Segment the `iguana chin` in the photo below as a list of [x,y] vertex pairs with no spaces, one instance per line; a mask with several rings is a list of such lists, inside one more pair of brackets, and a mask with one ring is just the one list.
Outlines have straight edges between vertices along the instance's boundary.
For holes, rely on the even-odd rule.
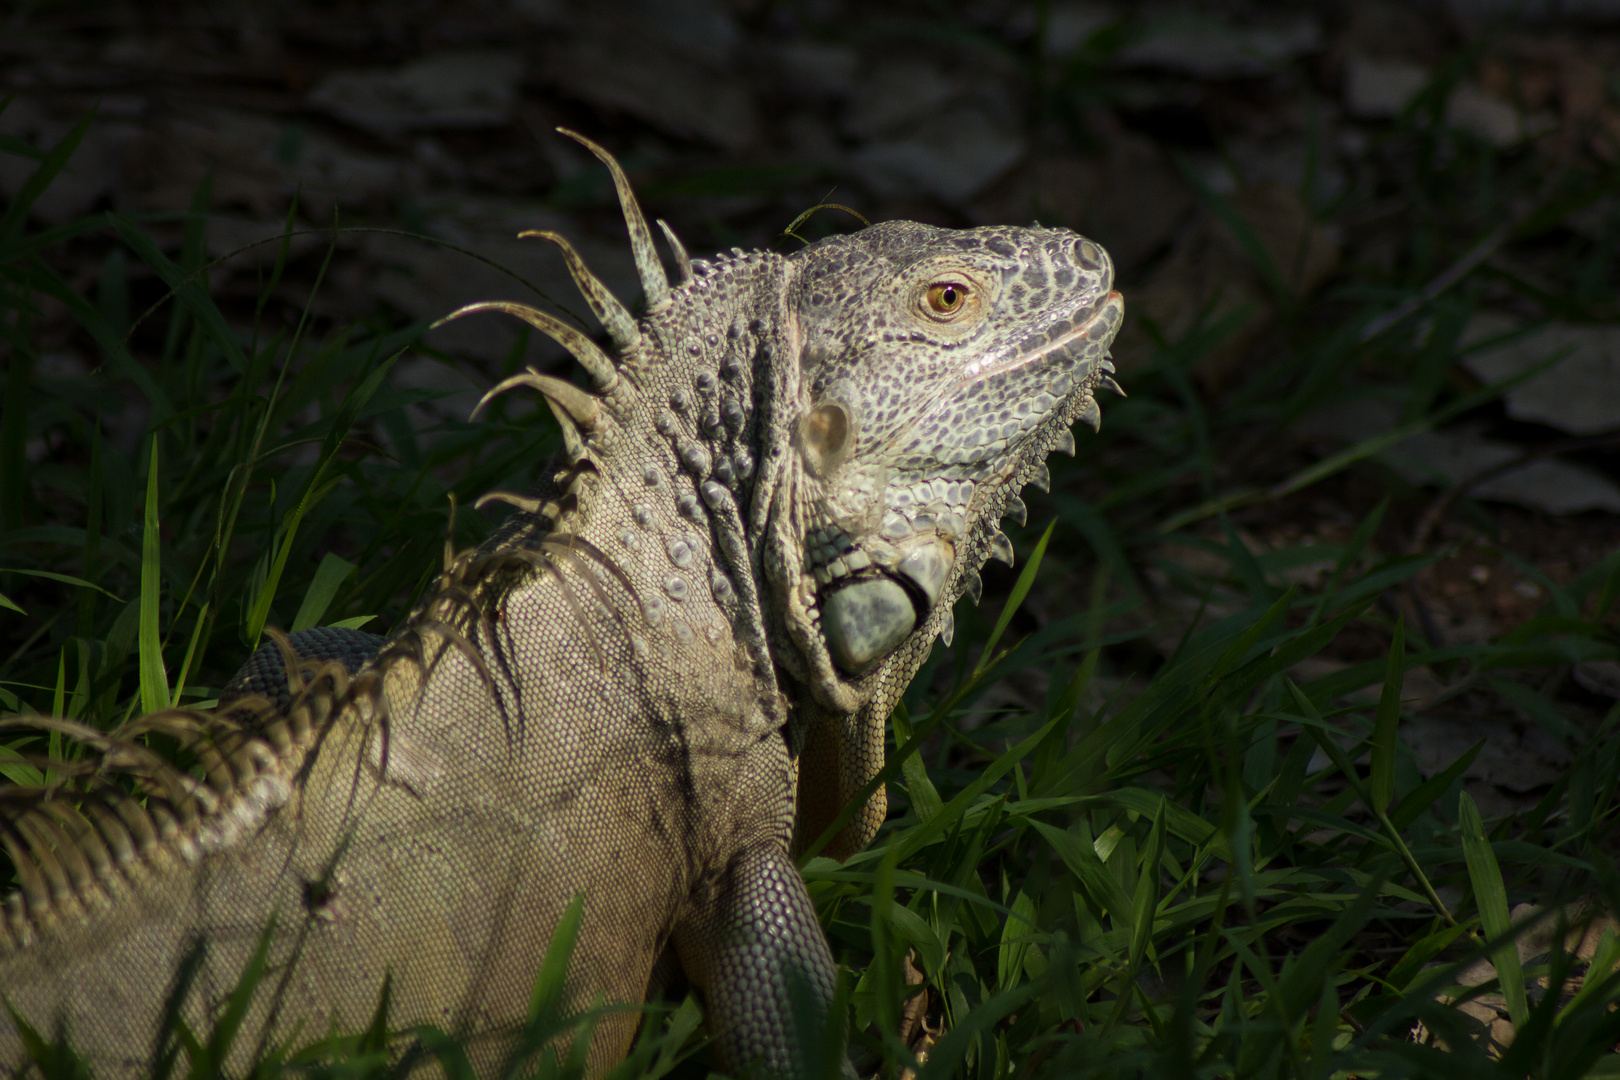
[[[161,1052],[162,1009],[183,956],[193,960],[183,1022],[208,1032],[272,917],[265,977],[235,1040],[238,1056],[365,1025],[390,974],[393,1028],[430,1023],[467,1039],[479,1071],[494,1071],[526,1010],[545,947],[571,900],[583,895],[583,917],[565,988],[571,1007],[643,1001],[659,957],[671,957],[701,993],[722,1066],[791,1076],[801,1069],[788,983],[797,977],[830,1002],[837,967],[792,858],[882,766],[886,718],[937,636],[950,642],[954,599],[981,591],[977,571],[989,555],[1012,559],[999,518],[1023,515],[1020,486],[1044,482],[1049,451],[1072,448],[1072,421],[1098,422],[1094,389],[1112,383],[1106,352],[1123,316],[1103,249],[1063,228],[950,229],[895,221],[813,243],[789,256],[750,251],[693,261],[662,221],[680,278],[672,288],[625,176],[605,150],[574,134],[610,168],[624,210],[647,309],[633,319],[560,236],[550,233],[617,354],[549,315],[516,303],[475,304],[454,314],[505,310],[552,336],[578,357],[594,389],[528,370],[493,388],[539,390],[563,428],[567,462],[537,498],[495,493],[520,509],[485,545],[449,560],[437,586],[390,640],[319,630],[257,653],[216,713],[175,710],[143,717],[110,736],[57,720],[93,753],[46,790],[0,789],[0,838],[19,875],[0,932],[0,991],[20,1018],[47,1036],[63,1030],[102,1078],[138,1074]],[[588,1059],[597,1072],[626,1053],[639,1018],[627,1008],[595,1027]],[[870,841],[885,813],[881,788],[828,848],[844,856]],[[183,739],[205,779],[163,763],[141,744],[147,731]],[[0,1018],[0,1072],[25,1060],[19,1033]]]

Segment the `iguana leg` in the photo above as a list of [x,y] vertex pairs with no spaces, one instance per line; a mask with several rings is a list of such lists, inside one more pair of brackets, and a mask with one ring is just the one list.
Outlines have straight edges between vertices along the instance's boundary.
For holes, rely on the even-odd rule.
[[737,1076],[795,1077],[826,1074],[813,1066],[814,1059],[842,1055],[842,1048],[825,1046],[823,1030],[802,1031],[790,986],[798,979],[822,1014],[831,1006],[838,971],[799,871],[783,850],[773,846],[754,848],[735,858],[696,917],[676,932],[676,945],[683,969],[704,995],[710,1029],[722,1069]]

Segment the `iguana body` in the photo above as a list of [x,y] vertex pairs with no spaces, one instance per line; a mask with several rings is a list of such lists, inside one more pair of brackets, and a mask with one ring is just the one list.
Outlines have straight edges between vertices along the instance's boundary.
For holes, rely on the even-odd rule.
[[[666,948],[703,996],[723,1064],[793,1074],[798,1058],[787,984],[795,971],[827,1002],[837,969],[792,858],[880,768],[887,715],[988,554],[1011,552],[995,525],[1078,416],[1091,421],[1121,309],[1103,251],[1064,229],[948,230],[896,222],[814,244],[788,257],[758,252],[691,264],[670,233],[683,280],[671,290],[622,173],[614,170],[647,296],[647,313],[637,324],[555,236],[618,350],[616,365],[579,333],[532,309],[500,304],[568,345],[594,378],[594,394],[532,372],[501,384],[540,389],[563,425],[570,464],[523,510],[478,551],[459,556],[400,633],[354,675],[340,662],[303,661],[281,703],[242,725],[249,696],[219,715],[156,714],[114,739],[78,732],[102,754],[96,774],[52,793],[0,791],[6,842],[21,879],[0,940],[0,994],[47,1036],[61,1025],[102,1077],[140,1072],[151,1059],[173,973],[198,940],[207,942],[186,1007],[192,1029],[207,1031],[273,916],[267,976],[243,1024],[239,1050],[365,1027],[391,974],[391,1027],[429,1023],[473,1040],[475,1065],[491,1071],[526,1013],[541,957],[571,899],[585,900],[567,985],[570,1006],[641,1002]],[[145,726],[184,732],[210,773],[207,785],[143,757],[131,737]],[[596,1070],[623,1056],[639,1017],[629,1009],[604,1019],[589,1048]],[[828,849],[844,855],[866,844],[884,815],[881,790]],[[144,805],[105,782],[109,770],[142,777]],[[17,1034],[0,1030],[0,1065],[22,1062]]]

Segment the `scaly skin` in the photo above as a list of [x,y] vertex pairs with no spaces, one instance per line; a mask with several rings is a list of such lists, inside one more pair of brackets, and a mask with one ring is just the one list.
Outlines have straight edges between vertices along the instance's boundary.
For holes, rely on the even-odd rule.
[[[566,987],[569,1006],[644,1001],[659,956],[671,955],[702,994],[723,1065],[794,1076],[800,1056],[787,991],[795,971],[829,1002],[837,968],[792,858],[882,766],[885,719],[988,554],[1011,554],[996,525],[1079,417],[1092,422],[1121,308],[1105,253],[1065,229],[995,228],[954,231],[897,222],[822,241],[786,257],[757,251],[688,265],[670,290],[628,188],[614,165],[650,307],[638,324],[580,266],[575,276],[619,347],[616,369],[581,336],[517,305],[501,305],[564,340],[596,378],[595,394],[532,374],[508,382],[541,390],[563,423],[570,461],[541,493],[486,543],[448,566],[438,588],[371,661],[372,641],[306,637],[287,693],[275,693],[280,650],[258,656],[236,686],[280,699],[239,698],[222,714],[160,713],[111,738],[77,730],[100,754],[74,784],[53,794],[0,790],[6,843],[23,881],[0,941],[0,989],[24,1019],[47,1034],[61,1025],[101,1076],[135,1075],[150,1060],[173,971],[196,941],[207,943],[184,1014],[194,1030],[207,1031],[272,916],[269,973],[236,1042],[240,1052],[368,1023],[386,973],[393,976],[392,1027],[429,1023],[470,1039],[476,1067],[493,1071],[524,1014],[543,952],[571,899],[584,896],[584,915]],[[153,727],[183,733],[211,771],[206,786],[142,756],[132,736]],[[625,1054],[639,1018],[623,1011],[598,1025],[588,1055],[596,1072]],[[882,822],[881,789],[832,844],[835,855],[859,850]],[[124,797],[105,778],[120,771],[143,781],[145,804]],[[0,1069],[23,1061],[17,1033],[0,1029]]]

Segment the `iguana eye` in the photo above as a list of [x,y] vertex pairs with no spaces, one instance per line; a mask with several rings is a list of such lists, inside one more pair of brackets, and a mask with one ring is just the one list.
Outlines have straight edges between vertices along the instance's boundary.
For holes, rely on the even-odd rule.
[[969,287],[959,282],[945,281],[932,284],[925,294],[926,304],[936,314],[950,316],[961,310],[970,293]]

